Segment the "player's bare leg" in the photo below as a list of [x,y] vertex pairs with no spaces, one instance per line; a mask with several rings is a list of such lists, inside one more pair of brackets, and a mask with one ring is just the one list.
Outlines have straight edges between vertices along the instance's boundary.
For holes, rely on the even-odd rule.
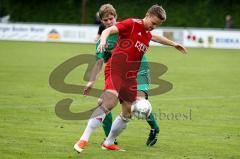
[[98,101],[99,108],[95,109],[89,120],[86,128],[83,134],[80,139],[74,146],[74,150],[75,150],[78,152],[82,152],[87,145],[88,143],[89,138],[91,134],[95,129],[101,125],[107,113],[111,111],[116,105],[118,101],[118,94],[116,91],[112,90],[108,90],[104,91],[101,97],[101,100]]

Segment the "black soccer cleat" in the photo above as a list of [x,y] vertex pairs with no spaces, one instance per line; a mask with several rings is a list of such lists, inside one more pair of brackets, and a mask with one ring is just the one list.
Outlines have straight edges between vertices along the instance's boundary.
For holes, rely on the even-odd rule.
[[158,129],[151,129],[149,135],[149,136],[146,143],[147,146],[151,146],[155,145],[156,141],[157,143],[157,138],[159,131]]

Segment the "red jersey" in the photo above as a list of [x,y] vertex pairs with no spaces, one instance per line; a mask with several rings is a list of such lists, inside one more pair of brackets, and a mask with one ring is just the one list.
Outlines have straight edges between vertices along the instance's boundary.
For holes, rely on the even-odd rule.
[[112,51],[112,56],[108,61],[105,67],[105,90],[116,90],[119,94],[119,99],[126,101],[132,102],[136,99],[137,91],[137,83],[136,78],[143,54],[147,51],[152,36],[150,32],[145,31],[144,27],[143,20],[133,19],[128,19],[116,24],[119,32],[119,36],[116,47]]
[[150,32],[145,30],[144,27],[143,20],[141,19],[127,19],[115,25],[118,29],[119,33],[119,39],[117,43],[117,46],[113,49],[112,54],[119,53],[124,53],[128,54],[128,61],[141,61],[143,55],[147,50],[149,46],[149,43],[152,37],[151,33]]

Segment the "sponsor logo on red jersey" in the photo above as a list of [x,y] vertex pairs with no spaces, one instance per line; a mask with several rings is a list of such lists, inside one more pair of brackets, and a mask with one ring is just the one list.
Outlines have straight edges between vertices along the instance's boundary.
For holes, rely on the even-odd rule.
[[148,47],[143,43],[137,40],[136,44],[135,42],[135,47],[137,48],[139,52],[144,52],[145,53],[147,51]]

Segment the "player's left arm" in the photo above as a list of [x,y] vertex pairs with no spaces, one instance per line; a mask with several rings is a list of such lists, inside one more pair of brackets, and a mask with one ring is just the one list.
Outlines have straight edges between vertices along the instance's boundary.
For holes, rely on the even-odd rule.
[[153,33],[151,40],[155,42],[157,42],[161,44],[175,47],[176,49],[185,54],[187,53],[187,49],[182,45],[167,38],[162,36],[154,35]]

